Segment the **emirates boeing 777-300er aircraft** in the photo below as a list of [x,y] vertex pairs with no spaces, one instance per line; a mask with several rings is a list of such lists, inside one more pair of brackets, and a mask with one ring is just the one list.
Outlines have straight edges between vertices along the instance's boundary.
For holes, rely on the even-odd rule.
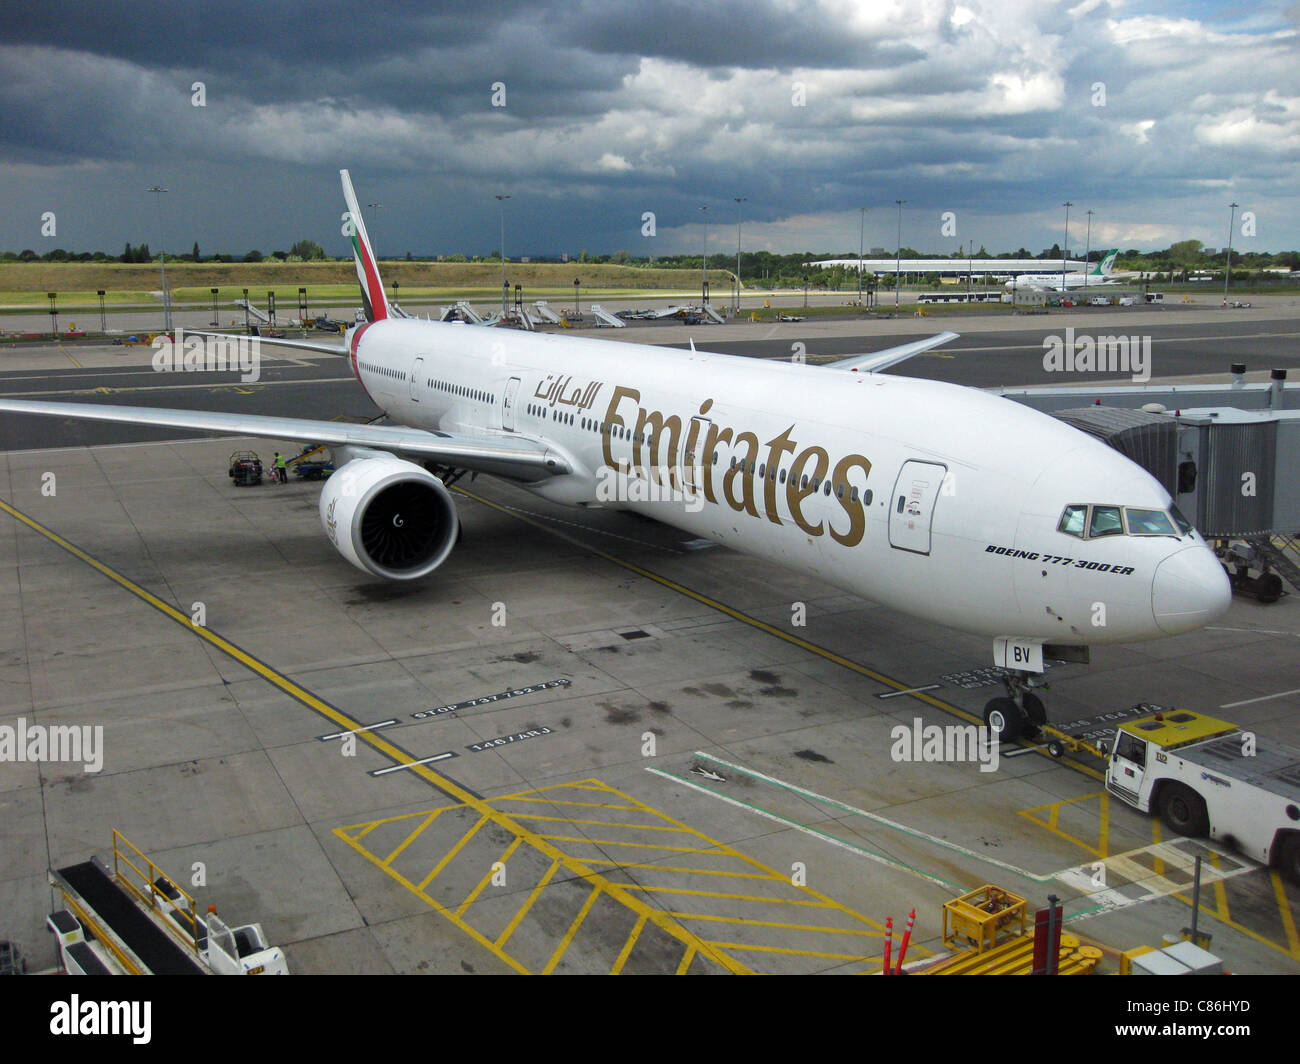
[[1045,720],[1042,702],[1030,691],[1045,648],[1084,661],[1089,646],[1159,638],[1200,628],[1223,614],[1230,601],[1229,581],[1217,558],[1152,476],[1110,447],[1042,413],[972,388],[875,372],[954,337],[951,332],[825,367],[396,317],[390,309],[347,171],[340,172],[366,320],[349,330],[342,344],[311,340],[274,342],[347,356],[358,382],[394,424],[357,425],[282,417],[0,399],[0,410],[328,444],[338,470],[325,482],[318,509],[328,540],[357,569],[391,581],[424,578],[449,559],[460,529],[455,503],[444,481],[465,470],[497,476],[557,503],[624,507],[931,622],[993,639],[994,662],[1006,670],[1007,696],[989,702],[984,718],[1006,739]]

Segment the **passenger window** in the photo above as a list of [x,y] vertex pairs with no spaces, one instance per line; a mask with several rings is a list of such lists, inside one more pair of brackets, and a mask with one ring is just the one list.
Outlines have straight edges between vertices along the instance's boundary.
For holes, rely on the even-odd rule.
[[1123,535],[1123,527],[1119,507],[1113,506],[1093,506],[1089,528],[1089,537],[1094,538],[1111,535]]
[[1058,531],[1082,538],[1085,526],[1087,510],[1087,505],[1069,505],[1064,510],[1058,525]]
[[1137,509],[1129,507],[1125,509],[1129,535],[1157,535],[1178,536],[1168,515],[1162,510]]

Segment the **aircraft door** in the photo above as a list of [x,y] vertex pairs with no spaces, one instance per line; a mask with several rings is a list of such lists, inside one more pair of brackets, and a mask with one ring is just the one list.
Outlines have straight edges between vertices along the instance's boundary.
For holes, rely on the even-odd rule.
[[418,356],[414,361],[411,371],[409,385],[409,393],[412,400],[419,402],[419,397],[418,388],[424,359]]
[[946,465],[909,459],[903,464],[895,484],[889,518],[889,539],[892,547],[921,554],[929,554],[931,546],[931,529],[935,504],[946,472]]
[[707,418],[696,416],[691,419],[686,439],[686,447],[683,459],[682,486],[684,493],[690,498],[701,496],[703,489],[703,476],[702,467],[709,459],[705,447],[712,421]]
[[502,399],[501,414],[503,431],[515,431],[515,409],[516,395],[521,382],[519,377],[511,377],[507,384]]

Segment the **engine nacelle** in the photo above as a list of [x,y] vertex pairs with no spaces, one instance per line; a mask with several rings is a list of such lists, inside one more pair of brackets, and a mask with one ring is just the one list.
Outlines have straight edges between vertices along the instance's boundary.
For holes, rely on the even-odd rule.
[[328,477],[318,503],[321,521],[329,540],[346,559],[362,571],[391,580],[412,580],[430,573],[445,561],[458,539],[459,522],[454,502],[442,481],[418,465],[390,456],[353,458]]

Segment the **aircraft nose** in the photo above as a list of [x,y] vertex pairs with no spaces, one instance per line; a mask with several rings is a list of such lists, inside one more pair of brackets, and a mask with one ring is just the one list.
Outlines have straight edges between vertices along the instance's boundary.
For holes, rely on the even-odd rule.
[[1152,607],[1156,624],[1167,634],[1177,634],[1201,628],[1222,616],[1231,604],[1231,588],[1227,575],[1211,550],[1200,545],[1186,548],[1171,555],[1158,565],[1152,583]]

